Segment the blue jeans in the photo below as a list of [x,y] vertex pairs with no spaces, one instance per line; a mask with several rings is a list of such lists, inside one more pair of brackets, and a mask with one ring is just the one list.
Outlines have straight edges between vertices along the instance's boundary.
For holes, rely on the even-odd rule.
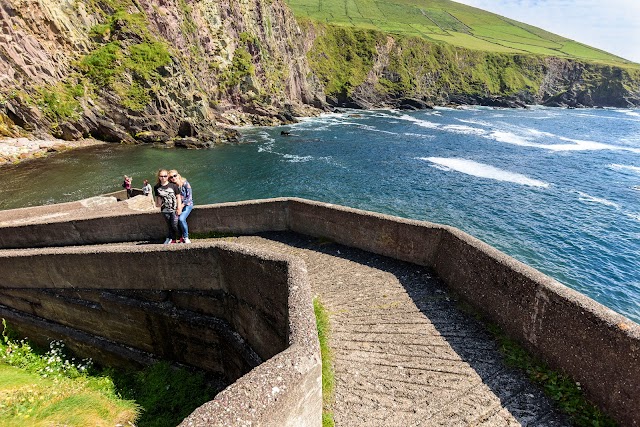
[[179,223],[183,238],[188,238],[188,231],[187,218],[191,212],[193,208],[193,204],[188,205],[184,206],[182,212],[179,217],[178,221]]

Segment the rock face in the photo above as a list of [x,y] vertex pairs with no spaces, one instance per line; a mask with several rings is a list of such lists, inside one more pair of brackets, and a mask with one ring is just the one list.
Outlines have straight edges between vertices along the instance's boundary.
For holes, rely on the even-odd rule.
[[269,125],[294,122],[296,116],[306,116],[331,107],[423,109],[434,105],[477,104],[503,107],[521,107],[527,104],[573,107],[590,106],[640,106],[640,68],[626,68],[554,58],[497,54],[462,49],[415,38],[406,38],[368,31],[332,27],[303,20],[299,25],[283,0],[96,0],[89,2],[69,0],[1,0],[0,5],[0,137],[60,138],[71,141],[89,137],[111,142],[146,143],[202,148],[238,139],[231,126],[248,124]]
[[[261,1],[168,0],[160,2],[148,0],[79,2],[68,0],[1,0],[0,10],[0,110],[5,120],[34,136],[73,139],[88,137],[117,142],[162,142],[178,136],[213,142],[235,137],[234,133],[219,130],[229,126],[255,123],[272,124],[291,121],[291,112],[308,115],[311,111],[309,104],[322,105],[324,98],[320,86],[313,84],[312,74],[305,59],[304,37],[291,13],[281,0]],[[5,126],[4,136],[16,136],[16,130]]]

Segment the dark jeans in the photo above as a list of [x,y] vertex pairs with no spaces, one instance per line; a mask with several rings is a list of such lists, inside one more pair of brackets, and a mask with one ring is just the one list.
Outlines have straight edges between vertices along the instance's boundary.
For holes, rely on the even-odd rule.
[[127,198],[131,198],[133,194],[133,189],[126,189],[127,194]]
[[173,212],[162,212],[166,222],[167,222],[168,230],[167,237],[175,240],[179,240],[179,234],[178,220],[179,218],[175,211]]

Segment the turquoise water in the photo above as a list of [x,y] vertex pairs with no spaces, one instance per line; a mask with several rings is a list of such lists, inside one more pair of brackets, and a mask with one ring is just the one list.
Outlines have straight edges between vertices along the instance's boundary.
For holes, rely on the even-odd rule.
[[[193,185],[196,204],[285,196],[296,196],[456,226],[640,323],[640,190],[633,188],[640,185],[640,110],[587,109],[575,110],[540,108],[517,110],[476,108],[463,110],[443,109],[408,113],[393,111],[350,112],[308,119],[296,125],[277,128],[254,128],[242,130],[244,143],[197,151],[109,145],[54,156],[48,159],[0,169],[4,186],[0,191],[0,209],[73,200],[119,189],[123,173],[133,176],[137,187],[145,177],[151,179],[158,167],[177,168]],[[279,136],[283,128],[293,135]]]

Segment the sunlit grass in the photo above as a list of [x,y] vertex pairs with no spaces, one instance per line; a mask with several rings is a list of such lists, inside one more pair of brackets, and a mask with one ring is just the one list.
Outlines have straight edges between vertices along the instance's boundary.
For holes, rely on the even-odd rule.
[[329,346],[329,341],[330,327],[328,313],[318,298],[315,298],[313,302],[317,328],[321,351],[322,365],[322,384],[323,406],[322,423],[324,427],[333,427],[335,424],[333,417],[333,412],[332,407],[334,395],[335,380],[333,366],[333,357],[332,352]]
[[166,362],[156,364],[139,371],[129,372],[95,368],[91,359],[79,359],[68,355],[62,342],[52,341],[47,351],[38,350],[27,341],[10,338],[3,319],[4,330],[0,342],[0,426],[6,427],[21,426],[64,426],[68,427],[103,426],[173,427],[178,424],[197,407],[214,397],[222,384],[216,380],[215,386],[209,383],[202,372],[192,372],[185,369],[176,369]]
[[297,16],[311,19],[327,24],[377,30],[388,33],[409,36],[416,36],[431,40],[437,40],[464,48],[494,52],[515,52],[577,58],[620,65],[630,62],[611,54],[570,40],[544,30],[459,3],[447,0],[390,0],[386,1],[360,0],[286,0]]
[[141,408],[134,402],[118,398],[113,383],[109,379],[84,377],[68,378],[64,376],[56,376],[44,377],[40,374],[23,369],[0,362],[0,425],[7,427],[20,426],[53,426],[57,425],[74,426],[97,426],[134,425]]

